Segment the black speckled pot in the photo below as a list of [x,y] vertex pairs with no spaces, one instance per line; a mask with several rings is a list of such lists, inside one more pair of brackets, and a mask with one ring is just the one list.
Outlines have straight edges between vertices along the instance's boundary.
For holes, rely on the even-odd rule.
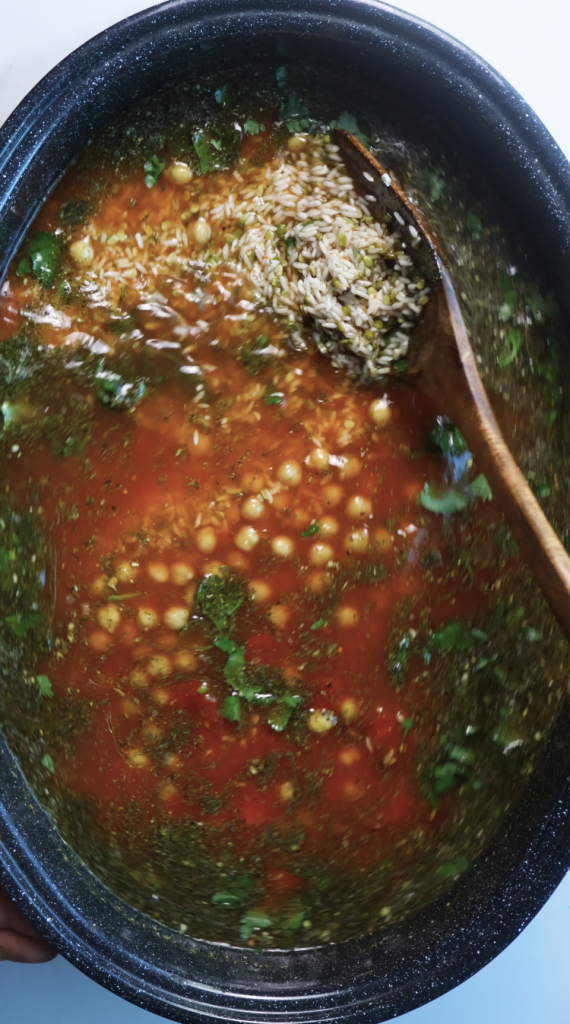
[[[467,978],[500,952],[534,916],[570,866],[570,718],[567,706],[524,797],[490,848],[447,897],[406,922],[355,942],[311,950],[258,952],[194,941],[153,922],[110,894],[69,850],[30,791],[19,768],[0,736],[0,858],[3,884],[38,927],[71,962],[108,988],[141,1006],[176,1021],[303,1022],[342,1021],[377,1024],[427,1002]],[[321,61],[338,70],[340,110],[349,87],[354,102],[387,95],[401,122],[403,136],[412,114],[443,135],[471,173],[482,175],[540,255],[549,283],[565,303],[564,282],[570,282],[570,166],[535,115],[494,71],[458,43],[429,26],[380,3],[352,0],[175,0],[119,23],[68,57],[30,93],[0,132],[0,278],[37,210],[73,156],[101,126],[140,95],[165,82],[182,78],[188,68],[224,66],[257,59]]]

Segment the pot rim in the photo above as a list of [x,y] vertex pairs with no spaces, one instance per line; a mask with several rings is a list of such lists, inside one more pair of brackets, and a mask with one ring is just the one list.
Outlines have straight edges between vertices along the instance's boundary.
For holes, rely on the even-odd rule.
[[[567,702],[546,752],[508,826],[521,835],[521,856],[516,880],[495,877],[502,858],[495,841],[452,891],[455,902],[469,911],[470,935],[456,920],[450,929],[445,906],[450,893],[413,917],[430,936],[430,944],[402,962],[397,981],[379,980],[380,964],[400,955],[398,944],[410,926],[409,921],[364,939],[313,950],[249,950],[190,939],[131,911],[144,941],[135,949],[110,939],[84,908],[74,905],[74,894],[61,871],[47,864],[43,849],[60,850],[64,870],[89,873],[57,836],[56,828],[31,792],[20,769],[0,734],[0,781],[9,788],[0,801],[0,872],[4,886],[40,931],[73,963],[90,977],[140,1006],[177,1021],[219,1020],[256,1022],[376,1021],[399,1015],[437,997],[481,968],[511,941],[545,902],[570,866],[570,791],[565,754],[570,707]],[[96,36],[69,55],[34,87],[0,129],[0,222],[8,225],[0,239],[0,281],[28,226],[57,178],[48,181],[41,195],[23,205],[18,192],[31,164],[41,159],[42,146],[64,117],[84,103],[85,97],[144,47],[185,28],[205,36],[234,20],[258,29],[293,28],[305,31],[320,24],[363,35],[424,57],[426,72],[445,78],[498,134],[508,125],[510,159],[523,161],[563,251],[570,254],[570,165],[554,139],[518,93],[478,55],[437,27],[376,0],[264,0],[170,0],[125,19]],[[532,841],[524,840],[528,808],[547,790],[550,804]],[[173,954],[169,972],[154,959],[146,961],[139,950],[156,935]],[[90,890],[112,915],[126,906],[91,875]],[[214,983],[201,973],[213,949],[226,962],[227,972]],[[189,980],[180,966],[192,954],[196,969]],[[553,763],[559,765],[557,790],[548,781]],[[261,968],[272,977],[271,984],[257,985]],[[337,980],[350,972],[356,983],[340,986]],[[309,960],[313,974],[307,977],[303,965]],[[496,922],[489,936],[489,916]],[[247,982],[236,976],[243,969]]]

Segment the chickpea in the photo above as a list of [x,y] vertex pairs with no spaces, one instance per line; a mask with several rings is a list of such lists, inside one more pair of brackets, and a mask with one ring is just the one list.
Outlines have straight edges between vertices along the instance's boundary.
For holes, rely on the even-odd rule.
[[115,565],[115,574],[118,580],[122,582],[132,582],[138,574],[138,568],[132,566],[129,562],[121,561]]
[[288,802],[292,800],[295,794],[294,785],[290,782],[284,782],[279,787],[279,796],[280,800],[284,802]]
[[197,668],[197,661],[195,656],[191,651],[183,650],[176,653],[174,657],[174,661],[177,667],[183,670],[192,671]]
[[374,422],[377,427],[383,428],[387,425],[391,418],[390,404],[386,395],[381,398],[377,398],[372,401],[369,406],[369,412]]
[[202,246],[208,242],[211,236],[211,229],[209,224],[203,217],[199,217],[193,226],[192,231],[197,245]]
[[257,604],[265,603],[271,596],[272,591],[268,584],[264,581],[256,580],[249,583],[249,590],[251,598]]
[[125,755],[128,762],[132,767],[139,768],[147,767],[150,763],[149,757],[142,751],[133,748],[126,751]]
[[310,467],[316,470],[322,470],[327,468],[329,464],[329,454],[324,448],[315,448],[309,455],[307,460]]
[[313,573],[308,577],[307,584],[309,590],[313,593],[321,594],[324,593],[331,581],[330,574],[321,571]]
[[369,499],[357,494],[351,497],[347,503],[346,507],[346,511],[349,516],[353,518],[363,518],[369,516],[372,511],[372,505]]
[[161,678],[167,677],[171,671],[171,664],[169,658],[163,655],[157,654],[148,659],[147,670],[152,677]]
[[361,756],[360,751],[355,747],[347,747],[340,751],[338,758],[341,764],[347,766],[351,766],[359,761]]
[[204,575],[210,575],[223,576],[223,568],[222,563],[216,560],[213,560],[204,567]]
[[188,624],[189,612],[188,608],[177,606],[171,606],[164,614],[164,622],[169,628],[175,631],[181,630]]
[[121,620],[121,614],[119,610],[115,605],[109,604],[99,609],[97,613],[97,620],[99,624],[110,633],[113,633]]
[[180,586],[185,585],[188,581],[194,577],[194,572],[192,568],[185,563],[175,563],[171,568],[170,573],[170,577],[173,583]]
[[342,499],[344,493],[343,488],[336,484],[328,484],[323,489],[323,496],[328,507],[334,507],[338,505]]
[[265,510],[263,501],[253,495],[252,497],[247,498],[242,507],[242,513],[243,517],[249,520],[255,520],[261,517]]
[[163,730],[154,722],[148,721],[144,723],[144,731],[146,742],[151,744],[157,742],[163,735]]
[[167,581],[169,577],[169,571],[167,566],[162,563],[153,563],[148,566],[148,575],[156,582],[162,583]]
[[354,455],[350,455],[347,461],[340,471],[340,475],[342,479],[351,479],[360,474],[361,468],[361,464],[359,458]]
[[356,625],[359,620],[359,614],[355,609],[349,606],[340,606],[335,613],[335,617],[336,621],[341,628],[350,628],[355,625]]
[[90,266],[94,258],[94,250],[88,235],[84,238],[73,242],[69,247],[69,254],[74,263],[80,266]]
[[260,538],[258,532],[251,526],[243,526],[238,532],[235,538],[235,543],[238,548],[243,551],[251,551],[257,544]]
[[170,172],[171,178],[174,183],[180,185],[185,185],[191,180],[193,173],[189,166],[185,163],[177,160],[172,166]]
[[149,629],[158,625],[159,621],[158,615],[151,609],[147,607],[139,607],[138,612],[138,619],[140,626],[144,629]]
[[197,532],[196,537],[196,543],[199,550],[204,554],[210,554],[215,550],[217,543],[217,539],[215,531],[210,527],[205,527]]
[[318,566],[326,564],[333,559],[334,552],[332,547],[327,544],[317,542],[311,546],[309,553],[309,559],[312,564]]
[[97,651],[102,652],[107,649],[111,641],[111,639],[108,633],[101,631],[95,631],[90,634],[89,643],[92,648]]
[[368,549],[369,541],[369,534],[367,529],[365,527],[353,530],[347,536],[345,542],[347,552],[362,553]]
[[334,536],[338,533],[339,527],[337,519],[331,516],[325,516],[318,520],[319,530],[319,536],[324,537],[330,537]]
[[288,141],[288,147],[289,151],[295,154],[298,154],[303,151],[307,141],[308,136],[301,134],[297,134],[291,136]]
[[268,616],[272,624],[277,628],[281,630],[285,629],[288,623],[290,615],[290,611],[287,606],[279,604],[273,604],[268,610]]
[[313,710],[309,716],[307,723],[309,729],[316,734],[324,734],[334,727],[337,723],[337,719],[333,712],[325,709],[320,710]]
[[393,537],[387,530],[379,528],[374,533],[374,541],[376,546],[381,553],[385,553],[393,548]]
[[293,541],[287,536],[277,536],[272,540],[271,545],[273,552],[278,556],[284,558],[290,557],[293,553],[294,549]]
[[93,594],[98,595],[102,594],[106,588],[107,582],[107,577],[102,575],[94,580],[91,585],[91,590]]
[[131,672],[130,681],[132,685],[138,688],[146,688],[148,685],[148,676],[146,672],[138,668],[136,668]]
[[265,486],[266,481],[264,472],[258,469],[259,470],[250,470],[242,474],[240,481],[243,490],[254,494],[259,493]]
[[301,483],[302,477],[302,469],[299,463],[295,460],[289,460],[284,462],[278,467],[277,474],[278,479],[284,486],[291,487],[296,487]]
[[351,724],[359,715],[359,704],[352,698],[348,697],[343,700],[341,704],[341,715],[346,724]]

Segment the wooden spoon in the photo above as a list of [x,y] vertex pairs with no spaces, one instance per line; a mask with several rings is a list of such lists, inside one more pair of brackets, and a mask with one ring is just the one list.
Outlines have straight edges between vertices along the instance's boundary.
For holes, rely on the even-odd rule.
[[497,423],[478,371],[451,276],[438,244],[418,210],[391,176],[356,138],[338,128],[333,137],[347,170],[359,191],[366,195],[372,213],[381,223],[387,213],[400,215],[411,243],[417,231],[422,243],[410,252],[415,264],[432,288],[429,302],[411,336],[405,376],[409,382],[429,396],[460,430],[488,481],[521,551],[566,635],[570,640],[570,557],[549,522],[513,458]]

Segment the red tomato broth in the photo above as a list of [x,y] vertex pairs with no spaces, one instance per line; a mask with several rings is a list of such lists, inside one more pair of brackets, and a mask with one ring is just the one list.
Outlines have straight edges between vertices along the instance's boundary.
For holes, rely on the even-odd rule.
[[[152,285],[168,301],[152,308],[141,285],[125,287],[120,314],[137,313],[135,332],[119,340],[107,329],[109,303],[66,307],[74,328],[103,337],[114,352],[126,352],[152,383],[132,413],[109,410],[84,393],[90,427],[83,454],[62,459],[40,434],[4,458],[5,483],[22,509],[35,497],[58,557],[52,580],[54,624],[63,642],[37,669],[49,677],[56,700],[85,700],[92,714],[46,782],[54,794],[87,800],[110,844],[127,850],[160,822],[197,824],[214,860],[227,852],[249,864],[253,856],[262,887],[256,903],[272,912],[311,888],[297,854],[328,870],[357,873],[384,864],[417,831],[434,841],[451,813],[455,797],[449,792],[434,806],[418,773],[418,750],[436,734],[437,709],[450,699],[438,690],[441,658],[424,665],[412,651],[409,671],[421,675],[420,693],[395,689],[388,658],[404,607],[407,624],[425,622],[433,629],[451,619],[482,620],[487,612],[499,513],[491,503],[452,522],[424,511],[417,503],[425,484],[444,475],[440,458],[424,449],[435,411],[409,388],[386,386],[390,420],[379,428],[368,409],[374,393],[351,382],[315,351],[296,352],[286,346],[281,326],[264,314],[236,322],[250,302],[247,289],[221,270],[201,287],[207,303],[189,300],[178,275],[159,274]],[[251,590],[235,617],[234,638],[245,647],[246,663],[276,669],[303,700],[282,732],[274,730],[261,710],[242,701],[240,723],[224,718],[224,655],[213,646],[213,629],[194,604],[199,581],[228,567]],[[142,226],[178,218],[180,188],[165,179],[164,188],[147,190],[140,176],[117,182],[92,221],[94,231],[123,232],[130,238]],[[442,572],[427,578],[421,561],[428,551],[442,567],[465,538],[477,538],[481,556],[467,591]],[[9,275],[0,306],[2,340],[20,326],[34,286]],[[174,314],[184,317],[193,364],[200,365],[209,400],[200,400],[192,380],[181,376],[182,353],[155,346],[171,341]],[[251,375],[239,359],[244,346],[263,332],[280,354]],[[61,203],[82,190],[72,173],[56,190],[37,219],[37,228],[53,231]],[[60,329],[41,324],[42,345],[64,345]],[[59,382],[53,403],[67,402],[84,388]],[[334,726],[318,734],[309,726],[313,712],[327,713]],[[223,172],[204,179],[203,188],[215,192],[227,180]],[[291,554],[275,553],[274,538],[287,538]],[[430,696],[433,714],[422,714],[422,692]],[[310,464],[323,449],[329,465]],[[136,806],[137,831],[126,811]],[[267,405],[266,396],[278,392],[280,401]],[[375,566],[375,579],[366,578],[365,566]],[[275,854],[267,835],[279,839]],[[236,336],[235,322],[247,328]]]

